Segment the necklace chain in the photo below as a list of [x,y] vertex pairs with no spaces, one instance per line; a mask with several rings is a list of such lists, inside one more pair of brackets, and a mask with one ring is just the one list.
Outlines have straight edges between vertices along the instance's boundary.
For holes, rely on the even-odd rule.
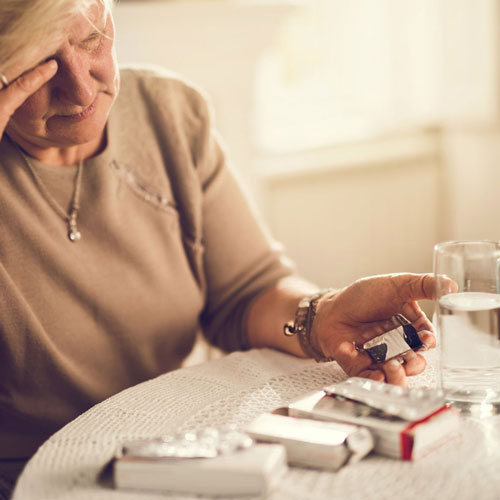
[[76,242],[81,239],[82,235],[78,228],[77,223],[78,214],[80,209],[79,199],[80,199],[81,184],[83,169],[83,160],[80,160],[78,164],[74,182],[74,188],[70,206],[69,212],[66,212],[52,195],[46,187],[27,155],[18,148],[19,151],[25,163],[33,177],[36,185],[41,193],[54,210],[62,219],[66,221],[68,228],[68,237],[71,242]]

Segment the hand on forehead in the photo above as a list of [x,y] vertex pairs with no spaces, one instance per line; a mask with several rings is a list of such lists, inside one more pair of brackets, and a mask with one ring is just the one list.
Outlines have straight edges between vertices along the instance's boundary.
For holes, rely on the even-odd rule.
[[51,58],[56,56],[61,47],[66,44],[77,45],[86,39],[89,35],[95,31],[105,33],[109,14],[106,10],[105,6],[98,0],[81,13],[63,17],[54,24],[61,26],[52,32],[52,36],[45,39],[44,45],[38,45],[28,46],[24,54],[13,64],[7,68],[3,73],[7,78],[9,82],[11,82],[26,72],[32,69]]

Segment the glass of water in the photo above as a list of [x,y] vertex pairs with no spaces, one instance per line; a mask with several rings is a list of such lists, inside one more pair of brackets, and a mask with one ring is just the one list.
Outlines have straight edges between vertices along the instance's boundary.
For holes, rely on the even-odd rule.
[[[492,241],[452,241],[437,244],[434,249],[434,271],[436,278],[436,327],[440,349],[440,365],[441,383],[449,401],[464,413],[481,417],[500,412],[500,331],[499,327],[500,307],[500,243]],[[443,279],[443,275],[450,278],[458,285],[458,289],[452,291]]]

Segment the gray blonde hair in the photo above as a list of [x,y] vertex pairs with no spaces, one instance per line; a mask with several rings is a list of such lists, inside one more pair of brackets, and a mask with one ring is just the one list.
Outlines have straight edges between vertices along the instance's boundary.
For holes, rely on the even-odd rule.
[[48,43],[58,43],[63,37],[62,30],[69,17],[81,13],[86,15],[90,6],[99,2],[104,5],[106,14],[110,11],[114,0],[0,0],[0,73],[8,67],[20,62],[23,58],[30,57],[43,45]]

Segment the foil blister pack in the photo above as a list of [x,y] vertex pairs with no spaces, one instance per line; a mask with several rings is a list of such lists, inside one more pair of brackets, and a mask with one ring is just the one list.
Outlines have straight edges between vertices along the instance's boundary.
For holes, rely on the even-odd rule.
[[232,428],[220,429],[209,427],[198,431],[191,431],[174,434],[160,438],[134,441],[123,444],[122,451],[122,456],[132,456],[137,458],[162,459],[214,458],[221,455],[230,454],[248,448],[254,443],[249,435]]
[[427,388],[417,388],[405,389],[399,386],[357,377],[351,377],[345,381],[327,386],[323,389],[326,394],[333,397],[360,403],[381,411],[389,415],[412,421],[424,418],[443,406],[445,402],[443,390]]
[[356,377],[325,387],[321,390],[310,393],[288,404],[289,415],[300,418],[349,423],[368,429],[374,437],[374,453],[405,460],[415,460],[444,443],[458,433],[460,422],[458,412],[453,408],[446,405],[443,392],[439,389],[423,388],[405,389],[401,387]]
[[423,344],[416,330],[407,319],[402,314],[398,314],[392,318],[394,323],[397,327],[387,332],[368,341],[363,344],[363,349],[372,359],[376,363],[382,363],[391,359],[400,358],[410,351],[416,351],[422,348]]
[[286,453],[284,447],[278,444],[258,444],[247,434],[234,429],[223,429],[207,428],[199,431],[193,431],[156,438],[133,441],[124,444],[113,461],[113,480],[116,488],[149,491],[178,493],[220,497],[225,496],[264,496],[279,484],[280,479],[287,470]]

